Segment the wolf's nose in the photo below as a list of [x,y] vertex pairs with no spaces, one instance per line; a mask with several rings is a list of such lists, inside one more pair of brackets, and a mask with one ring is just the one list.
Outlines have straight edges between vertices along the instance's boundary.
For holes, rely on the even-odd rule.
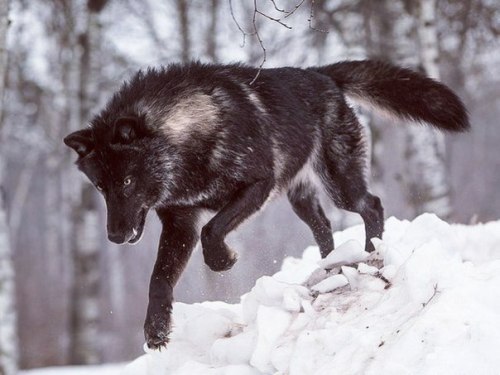
[[123,234],[117,233],[108,232],[108,239],[112,242],[117,244],[121,244],[125,242],[125,237]]

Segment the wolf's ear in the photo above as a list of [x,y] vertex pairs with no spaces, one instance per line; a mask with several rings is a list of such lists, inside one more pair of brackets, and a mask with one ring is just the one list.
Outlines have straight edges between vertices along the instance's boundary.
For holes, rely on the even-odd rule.
[[92,136],[92,131],[89,127],[88,128],[73,132],[64,138],[64,143],[68,146],[75,150],[80,157],[84,157],[90,153],[94,147],[94,142]]
[[126,144],[130,143],[141,135],[142,132],[140,126],[139,119],[134,117],[121,117],[116,120],[114,125],[113,136],[113,142]]

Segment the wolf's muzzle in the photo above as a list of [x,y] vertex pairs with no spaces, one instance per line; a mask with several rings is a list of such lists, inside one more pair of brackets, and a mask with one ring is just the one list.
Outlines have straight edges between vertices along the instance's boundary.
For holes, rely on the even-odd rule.
[[132,238],[134,237],[134,233],[133,232],[127,233],[118,233],[108,232],[108,239],[112,242],[118,244],[122,244],[127,242]]

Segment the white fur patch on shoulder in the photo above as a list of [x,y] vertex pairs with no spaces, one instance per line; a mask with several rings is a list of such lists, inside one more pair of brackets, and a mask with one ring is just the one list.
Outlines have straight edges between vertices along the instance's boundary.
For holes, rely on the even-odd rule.
[[213,130],[219,120],[219,109],[217,105],[209,95],[199,92],[182,98],[164,115],[161,128],[164,133],[175,140],[181,142],[185,140],[194,132],[207,133]]
[[244,83],[239,83],[239,85],[247,97],[247,98],[255,107],[258,110],[263,114],[267,114],[267,111],[258,94],[254,89],[248,86]]

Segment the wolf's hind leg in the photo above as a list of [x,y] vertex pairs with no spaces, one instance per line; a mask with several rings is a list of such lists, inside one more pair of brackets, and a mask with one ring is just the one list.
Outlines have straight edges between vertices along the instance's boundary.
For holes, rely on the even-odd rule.
[[353,178],[356,174],[351,171],[351,175],[348,177],[342,174],[336,174],[326,173],[324,180],[325,189],[334,202],[339,208],[360,214],[365,224],[365,249],[368,253],[374,251],[374,247],[370,240],[375,237],[381,238],[384,230],[384,218],[383,209],[380,199],[367,191],[364,178],[360,177],[359,179]]
[[288,192],[288,198],[296,215],[307,224],[313,233],[313,235],[319,247],[322,258],[324,258],[333,250],[334,246],[333,236],[330,222],[326,216],[321,206],[315,190],[311,187],[301,183],[291,188]]
[[273,179],[259,181],[242,189],[236,197],[225,206],[202,228],[201,239],[205,263],[214,271],[223,271],[231,268],[237,260],[237,256],[224,242],[225,236],[250,216],[259,210],[268,197],[274,185]]
[[358,202],[359,207],[355,211],[359,213],[364,220],[366,237],[365,246],[366,251],[371,252],[375,250],[370,238],[382,238],[384,227],[384,219],[383,208],[379,198],[367,192],[364,198]]
[[350,108],[345,105],[343,115],[337,119],[337,124],[331,126],[335,131],[326,134],[327,138],[323,144],[322,161],[318,166],[320,168],[319,175],[329,196],[339,208],[358,213],[360,214],[365,224],[366,241],[365,246],[366,251],[370,252],[375,250],[370,238],[376,237],[381,238],[384,228],[383,209],[379,198],[369,193],[367,186],[367,150],[365,132]]

